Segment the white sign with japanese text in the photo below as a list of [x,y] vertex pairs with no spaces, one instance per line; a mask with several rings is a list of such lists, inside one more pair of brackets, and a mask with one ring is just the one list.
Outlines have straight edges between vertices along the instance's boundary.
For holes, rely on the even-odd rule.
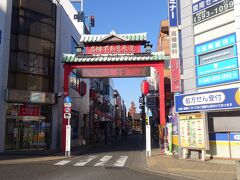
[[179,41],[178,28],[176,27],[171,27],[169,28],[170,44],[170,55],[171,59],[174,59],[179,58]]
[[70,152],[71,142],[71,125],[66,125],[66,144],[65,151],[66,151]]

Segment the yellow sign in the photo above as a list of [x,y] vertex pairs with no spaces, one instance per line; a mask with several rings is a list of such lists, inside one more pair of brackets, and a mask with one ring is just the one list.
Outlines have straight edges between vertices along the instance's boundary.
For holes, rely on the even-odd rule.
[[179,116],[180,120],[184,120],[197,119],[202,119],[203,118],[203,114],[201,113],[194,113],[190,114],[182,114]]
[[146,125],[147,125],[149,120],[148,116],[146,116]]

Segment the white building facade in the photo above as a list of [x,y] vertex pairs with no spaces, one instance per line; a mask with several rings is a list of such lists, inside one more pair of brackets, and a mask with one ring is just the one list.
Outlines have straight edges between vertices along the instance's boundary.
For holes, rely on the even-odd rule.
[[[181,95],[175,95],[175,101],[176,111],[180,117],[180,143],[183,148],[190,151],[195,149],[206,150],[207,155],[212,158],[218,157],[223,158],[240,158],[239,153],[240,147],[239,143],[240,139],[240,125],[239,121],[240,117],[240,78],[239,76],[240,72],[239,68],[240,62],[239,58],[240,52],[240,36],[239,32],[240,24],[239,18],[240,14],[240,3],[236,0],[229,0],[225,1],[219,0],[184,0],[179,3],[180,9],[180,22],[178,27],[180,30],[180,39],[182,46],[181,52],[182,56],[182,90]],[[196,141],[182,142],[188,138],[183,133],[188,128],[182,124],[189,125],[188,129],[194,132],[200,134],[198,138],[194,133],[189,139],[193,139],[193,135]],[[198,119],[193,123],[202,121],[199,125],[201,132],[196,130],[191,119]]]

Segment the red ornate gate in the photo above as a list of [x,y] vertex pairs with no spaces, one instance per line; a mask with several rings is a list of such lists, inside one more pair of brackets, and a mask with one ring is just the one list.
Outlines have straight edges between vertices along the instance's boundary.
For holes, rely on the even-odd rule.
[[[124,69],[146,67],[154,67],[158,73],[159,78],[159,103],[160,119],[159,121],[161,125],[166,125],[165,112],[165,104],[164,81],[164,61],[165,57],[163,52],[152,52],[148,51],[144,52],[141,51],[141,46],[145,46],[148,42],[146,38],[146,33],[132,34],[119,34],[111,33],[108,35],[83,35],[81,38],[77,54],[64,54],[63,58],[64,68],[64,96],[68,96],[69,92],[69,75],[73,69],[83,68],[101,68],[105,69],[122,68]],[[63,116],[62,125],[62,141],[61,148],[63,152],[65,149],[65,141],[67,120]],[[128,77],[128,73],[124,73],[124,77]],[[86,51],[84,53],[84,47]]]

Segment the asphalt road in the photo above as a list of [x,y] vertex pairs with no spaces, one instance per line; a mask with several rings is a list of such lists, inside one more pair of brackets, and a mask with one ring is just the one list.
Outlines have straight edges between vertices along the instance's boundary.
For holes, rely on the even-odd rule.
[[173,179],[177,179],[176,177],[172,177],[157,173],[151,172],[146,170],[145,165],[146,165],[144,155],[145,147],[144,142],[141,137],[141,135],[133,135],[124,140],[124,139],[112,142],[113,143],[103,146],[98,146],[93,149],[91,149],[84,153],[78,154],[76,151],[74,157],[65,159],[44,161],[33,162],[29,162],[6,164],[0,164],[0,179],[3,180],[68,180],[96,180],[136,180],[150,180]]

